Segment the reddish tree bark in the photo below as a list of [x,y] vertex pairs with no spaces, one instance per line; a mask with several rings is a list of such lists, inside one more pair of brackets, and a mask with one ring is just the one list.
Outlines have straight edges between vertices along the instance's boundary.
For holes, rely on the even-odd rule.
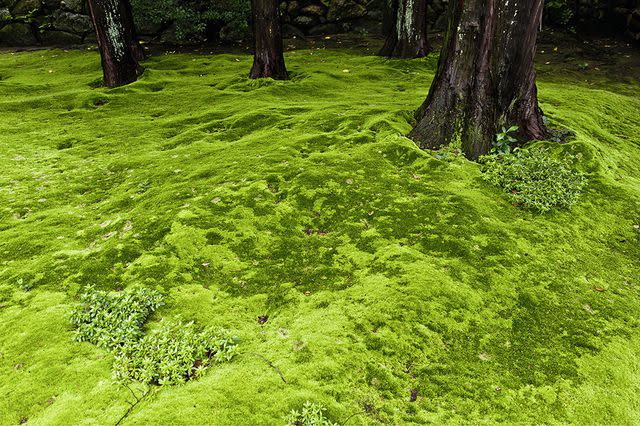
[[498,129],[502,126],[519,125],[519,138],[524,140],[543,139],[548,136],[538,104],[534,65],[536,39],[543,7],[543,0],[456,0],[450,2],[447,30],[435,77],[426,100],[416,113],[417,124],[409,136],[423,148],[436,149],[453,141],[460,141],[464,152],[472,160],[489,152]]
[[279,80],[284,80],[288,79],[288,73],[285,64],[283,52],[283,46],[281,26],[279,14],[279,4],[278,0],[252,0],[252,10],[254,34],[255,45],[254,60],[250,74],[250,78],[271,78]]
[[89,7],[96,34],[101,57],[103,71],[104,83],[107,87],[116,87],[131,83],[137,79],[142,70],[138,61],[142,59],[144,55],[137,39],[129,0],[89,0]]
[[428,55],[432,49],[428,41],[427,32],[427,14],[426,12],[427,0],[387,0],[385,15],[384,31],[386,36],[385,43],[379,54],[381,56],[412,59],[424,57]]

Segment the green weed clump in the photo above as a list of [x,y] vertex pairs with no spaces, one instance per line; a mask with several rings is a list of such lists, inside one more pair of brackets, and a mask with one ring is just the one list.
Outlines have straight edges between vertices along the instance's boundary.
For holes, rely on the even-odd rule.
[[189,380],[199,378],[211,364],[229,361],[237,354],[237,344],[235,338],[226,330],[216,331],[209,329],[201,332],[197,332],[193,322],[185,323],[178,321],[163,321],[160,327],[151,331],[141,339],[124,346],[116,356],[114,364],[114,375],[117,381],[124,382],[132,380],[147,384],[164,385],[171,385],[184,383]]
[[576,204],[586,183],[584,175],[572,168],[570,163],[565,159],[556,159],[543,150],[537,149],[530,150],[520,149],[511,154],[499,156],[488,156],[483,159],[485,166],[483,178],[487,181],[504,189],[509,199],[513,204],[541,212],[546,212],[555,207],[562,208],[569,208]]
[[74,311],[71,316],[71,323],[76,327],[75,334],[75,339],[80,342],[89,342],[106,349],[113,350],[132,343],[140,339],[143,334],[142,328],[148,317],[163,304],[163,296],[157,291],[141,287],[133,287],[120,292],[115,292],[98,291],[89,286],[81,296],[81,304]]
[[507,129],[503,126],[501,131],[496,134],[496,139],[493,144],[490,154],[497,155],[505,155],[511,153],[511,146],[517,142],[517,139],[512,135],[520,128],[517,126],[512,126]]
[[292,410],[286,418],[286,422],[287,426],[337,426],[338,424],[331,421],[324,415],[325,407],[320,404],[314,403],[307,400],[300,411]]

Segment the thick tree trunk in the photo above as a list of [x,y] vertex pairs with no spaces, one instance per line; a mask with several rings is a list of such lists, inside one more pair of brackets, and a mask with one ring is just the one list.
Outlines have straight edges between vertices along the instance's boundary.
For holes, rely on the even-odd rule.
[[386,38],[385,43],[379,54],[382,56],[398,58],[419,58],[427,56],[432,50],[427,38],[427,27],[426,0],[388,0],[386,6],[385,21],[383,26]]
[[252,0],[252,7],[255,47],[253,66],[250,73],[250,78],[271,78],[279,80],[284,80],[288,79],[288,73],[286,68],[284,59],[281,26],[279,14],[279,4],[278,0]]
[[143,58],[143,53],[137,40],[129,0],[89,0],[89,6],[96,34],[102,62],[104,84],[109,87],[116,87],[131,83],[136,80],[141,71],[138,61]]
[[436,74],[427,98],[416,114],[418,123],[409,136],[423,148],[436,149],[451,142],[460,142],[463,150],[471,160],[489,152],[498,129],[502,126],[519,125],[519,138],[525,140],[542,139],[548,136],[538,104],[534,65],[536,39],[543,7],[543,0],[458,0],[450,2],[448,26]]

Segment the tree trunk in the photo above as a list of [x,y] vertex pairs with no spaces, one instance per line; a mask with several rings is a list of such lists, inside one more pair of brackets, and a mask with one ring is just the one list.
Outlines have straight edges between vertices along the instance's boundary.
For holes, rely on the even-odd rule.
[[640,9],[637,9],[631,12],[630,12],[627,18],[627,35],[632,39],[636,41],[640,41]]
[[[132,8],[130,0],[122,0],[123,5],[124,17],[123,22],[132,55],[136,61],[140,62],[144,60],[146,56],[143,48],[139,41],[135,27],[135,25]],[[139,72],[143,70],[140,68]]]
[[381,56],[412,59],[413,58],[419,58],[427,56],[432,50],[427,37],[427,27],[426,0],[388,0],[386,5],[385,22],[383,26],[386,38],[385,43],[379,54]]
[[104,80],[104,84],[108,87],[116,87],[131,83],[136,80],[142,69],[137,61],[143,58],[143,52],[137,40],[129,0],[89,0],[89,7],[95,30],[101,56]]
[[543,7],[543,0],[458,0],[450,2],[447,30],[435,77],[426,100],[416,113],[418,123],[409,136],[423,148],[436,149],[451,142],[459,142],[467,157],[474,160],[490,151],[498,129],[503,126],[519,125],[518,138],[524,140],[543,139],[548,136],[538,104],[534,65],[536,39]]
[[250,78],[271,78],[279,80],[284,80],[288,79],[288,73],[286,69],[283,52],[283,47],[281,25],[279,15],[279,4],[278,0],[252,0],[252,7],[255,47],[253,66],[250,73]]

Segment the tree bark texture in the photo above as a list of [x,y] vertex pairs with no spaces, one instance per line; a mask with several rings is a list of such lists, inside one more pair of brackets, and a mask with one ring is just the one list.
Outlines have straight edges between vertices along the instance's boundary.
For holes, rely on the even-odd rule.
[[538,104],[534,65],[536,40],[543,7],[543,0],[455,0],[450,2],[447,29],[437,71],[426,100],[416,113],[417,124],[409,136],[423,148],[436,149],[451,142],[460,142],[462,149],[469,159],[475,159],[489,152],[498,129],[502,126],[519,125],[518,137],[525,140],[542,139],[548,136]]
[[383,28],[386,36],[385,43],[379,54],[381,56],[410,59],[424,57],[428,55],[432,49],[428,41],[427,30],[427,14],[426,12],[427,0],[387,0]]
[[129,0],[89,0],[89,7],[96,34],[101,57],[104,80],[104,84],[108,87],[115,87],[125,85],[137,80],[141,70],[138,60],[143,59],[143,52],[137,40]]
[[254,59],[253,65],[250,74],[250,78],[272,78],[278,80],[284,80],[288,79],[288,73],[285,64],[283,52],[283,46],[281,26],[279,14],[279,4],[278,0],[252,0],[252,10],[255,46]]

